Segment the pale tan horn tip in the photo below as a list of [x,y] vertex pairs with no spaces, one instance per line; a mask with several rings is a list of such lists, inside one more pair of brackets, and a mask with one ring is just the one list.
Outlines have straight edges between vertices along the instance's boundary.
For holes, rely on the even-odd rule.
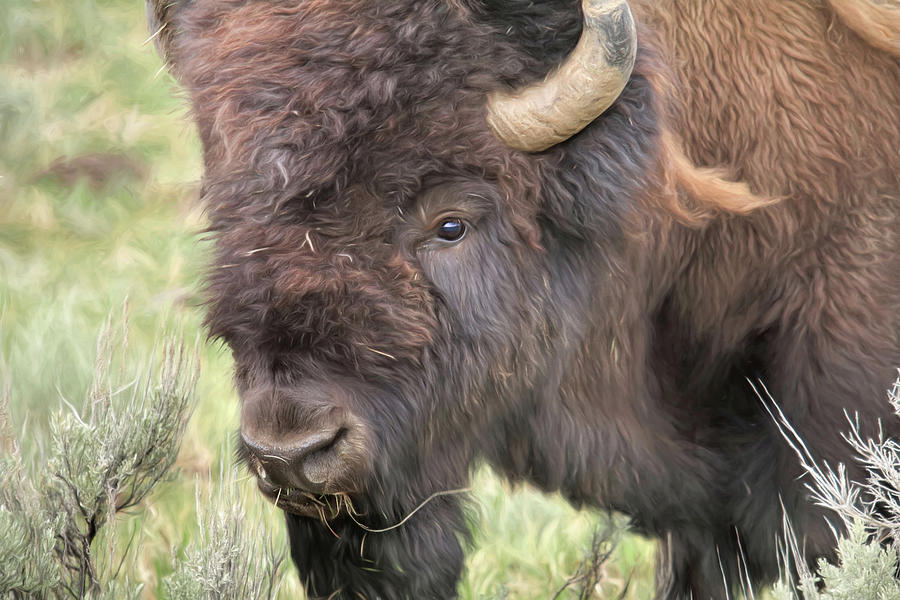
[[626,0],[583,0],[583,31],[577,46],[561,65],[547,76],[545,80],[511,93],[497,91],[488,98],[486,119],[494,132],[505,144],[517,149],[532,152],[544,150],[567,139],[581,130],[602,113],[616,100],[627,83],[634,65],[637,43],[635,22]]
[[584,29],[582,36],[594,34],[597,46],[603,48],[606,60],[604,65],[621,70],[626,80],[630,75],[634,65],[636,54],[636,26],[627,0],[583,0]]

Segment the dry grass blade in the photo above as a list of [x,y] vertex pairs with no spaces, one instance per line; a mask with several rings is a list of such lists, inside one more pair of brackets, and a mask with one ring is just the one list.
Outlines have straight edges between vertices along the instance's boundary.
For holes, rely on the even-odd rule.
[[443,496],[466,493],[471,491],[471,488],[463,488],[459,489],[441,491],[433,493],[402,519],[397,523],[386,528],[376,529],[371,528],[359,522],[356,517],[357,515],[352,508],[352,504],[348,504],[348,514],[355,524],[364,530],[371,533],[384,533],[400,527],[416,514],[420,510],[430,502],[436,498]]

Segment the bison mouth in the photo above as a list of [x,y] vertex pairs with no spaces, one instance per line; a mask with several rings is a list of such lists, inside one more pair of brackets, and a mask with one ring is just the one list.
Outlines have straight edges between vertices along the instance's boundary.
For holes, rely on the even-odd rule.
[[312,518],[317,518],[323,521],[331,521],[353,510],[349,497],[345,494],[315,494],[291,487],[279,487],[263,479],[257,479],[258,488],[263,495],[278,508],[295,515]]

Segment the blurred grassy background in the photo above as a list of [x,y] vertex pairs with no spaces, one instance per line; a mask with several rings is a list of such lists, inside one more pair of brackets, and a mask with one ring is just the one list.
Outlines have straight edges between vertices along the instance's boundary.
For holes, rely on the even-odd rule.
[[[0,0],[0,389],[8,388],[12,424],[27,456],[39,456],[46,439],[49,414],[68,402],[81,405],[93,372],[96,338],[104,320],[128,299],[130,321],[129,362],[145,362],[165,331],[203,340],[198,292],[207,250],[198,233],[205,221],[197,201],[201,151],[175,83],[161,68],[144,23],[143,3],[137,0]],[[590,548],[592,532],[606,522],[605,516],[574,510],[561,501],[526,490],[512,491],[485,469],[477,473],[473,515],[475,540],[460,589],[461,598],[550,598],[573,574]],[[232,388],[230,354],[218,344],[201,344],[199,402],[181,452],[178,477],[155,492],[146,506],[120,526],[127,532],[139,532],[140,544],[127,576],[144,582],[148,599],[162,594],[157,582],[171,570],[171,559],[196,532],[195,485],[205,490],[230,460],[238,404]],[[627,598],[649,598],[652,587],[652,544],[626,535],[607,567],[600,597],[611,595],[630,579]],[[257,495],[252,481],[241,482],[254,519],[265,520],[277,544],[284,544],[280,514]],[[300,598],[300,588],[291,564],[283,570],[282,597]]]

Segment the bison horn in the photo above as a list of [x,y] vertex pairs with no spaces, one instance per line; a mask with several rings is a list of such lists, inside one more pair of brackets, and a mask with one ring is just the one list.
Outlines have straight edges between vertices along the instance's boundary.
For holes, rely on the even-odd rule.
[[602,113],[617,99],[629,79],[634,64],[636,52],[636,27],[626,0],[582,0],[583,16],[583,30],[578,44],[564,62],[543,81],[511,93],[495,91],[488,100],[487,121],[494,132],[507,146],[526,151],[541,151],[565,140],[581,130]]

